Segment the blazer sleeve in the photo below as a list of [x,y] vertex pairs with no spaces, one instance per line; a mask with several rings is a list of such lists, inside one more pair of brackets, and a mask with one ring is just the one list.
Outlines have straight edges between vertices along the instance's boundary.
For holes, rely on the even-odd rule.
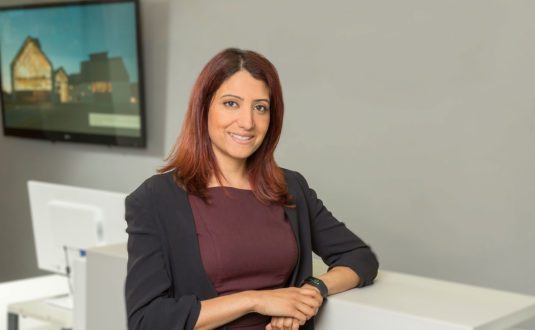
[[127,222],[128,241],[127,246],[128,253],[127,274],[125,286],[125,294],[128,324],[128,329],[143,330],[193,329],[197,321],[200,311],[200,301],[193,295],[186,295],[179,297],[173,297],[172,283],[168,265],[166,265],[166,253],[163,242],[163,231],[159,225],[157,216],[150,200],[150,196],[147,192],[146,184],[142,184],[138,189],[128,196],[125,201],[125,218]]
[[361,279],[357,286],[358,288],[372,284],[377,274],[379,265],[376,255],[367,244],[345,226],[345,224],[337,220],[318,197],[315,191],[310,188],[305,178],[300,173],[295,172],[298,180],[304,192],[309,211],[310,217],[311,235],[313,251],[320,256],[330,269],[336,266],[347,266],[357,273]]

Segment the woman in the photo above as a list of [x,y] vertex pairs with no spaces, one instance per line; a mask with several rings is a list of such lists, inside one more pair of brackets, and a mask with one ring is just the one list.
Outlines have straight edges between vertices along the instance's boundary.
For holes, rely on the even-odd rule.
[[[126,218],[128,225],[128,271],[125,289],[129,329],[298,329],[313,329],[313,318],[327,295],[371,284],[377,273],[378,263],[374,254],[366,244],[332,216],[299,173],[278,167],[274,159],[274,151],[281,133],[284,109],[281,88],[276,68],[259,53],[227,48],[211,59],[201,72],[194,86],[181,134],[174,149],[160,173],[148,179],[126,198]],[[329,265],[329,271],[317,278],[312,278],[312,250]]]

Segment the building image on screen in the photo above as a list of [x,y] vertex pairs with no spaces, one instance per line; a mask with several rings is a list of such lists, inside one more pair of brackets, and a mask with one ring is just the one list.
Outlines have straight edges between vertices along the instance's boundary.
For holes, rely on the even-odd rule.
[[138,27],[138,2],[133,0],[106,2],[91,2],[0,8],[0,24],[1,92],[4,133],[10,135],[113,144],[145,145],[144,118]]

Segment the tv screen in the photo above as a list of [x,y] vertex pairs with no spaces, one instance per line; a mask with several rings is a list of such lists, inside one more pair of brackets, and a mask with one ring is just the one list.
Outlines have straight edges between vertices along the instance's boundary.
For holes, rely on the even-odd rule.
[[8,135],[62,141],[85,142],[127,146],[144,147],[146,134],[145,129],[139,19],[139,4],[137,0],[92,1],[46,4],[0,8],[0,55],[1,99],[4,134]]

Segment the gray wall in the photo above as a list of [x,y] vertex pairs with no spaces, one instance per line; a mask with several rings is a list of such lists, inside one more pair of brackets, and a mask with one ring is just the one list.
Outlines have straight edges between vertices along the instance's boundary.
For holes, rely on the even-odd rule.
[[526,1],[340,1],[329,2],[287,1],[266,2],[243,0],[239,1],[180,1],[171,3],[169,81],[169,112],[166,141],[170,143],[180,124],[190,87],[203,64],[216,52],[224,47],[235,46],[258,50],[272,60],[280,71],[286,102],[285,126],[277,156],[280,165],[301,171],[335,215],[372,245],[378,254],[383,268],[398,271],[527,293],[535,294],[535,133],[535,3]]
[[385,269],[526,293],[535,294],[535,220],[535,20],[535,1],[509,1],[317,1],[142,1],[149,133],[148,151],[25,140],[0,136],[0,205],[3,229],[0,233],[0,281],[36,274],[25,181],[36,179],[128,192],[153,172],[176,139],[193,81],[205,62],[222,48],[233,46],[258,50],[274,62],[281,74],[286,104],[285,128],[277,153],[279,165],[301,171],[334,214],[374,247]]

